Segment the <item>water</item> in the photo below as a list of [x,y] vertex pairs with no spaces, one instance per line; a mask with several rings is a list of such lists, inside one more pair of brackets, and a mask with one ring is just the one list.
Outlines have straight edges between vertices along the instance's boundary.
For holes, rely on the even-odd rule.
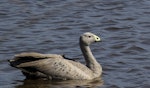
[[[67,88],[72,88],[79,87],[84,88],[88,87],[105,88],[150,88],[150,23],[150,0],[1,0],[0,3],[0,88],[58,88],[62,87]],[[95,44],[91,46],[93,52],[95,56],[102,66],[103,70],[102,80],[95,81],[91,82],[83,81],[54,81],[54,82],[42,80],[25,80],[25,78],[20,71],[14,68],[10,67],[7,60],[12,58],[16,53],[31,51],[43,53],[51,53],[64,54],[68,57],[73,57],[82,58],[78,60],[84,63],[83,57],[79,48],[78,43],[78,39],[81,34],[88,31],[96,34],[102,38],[102,42]]]

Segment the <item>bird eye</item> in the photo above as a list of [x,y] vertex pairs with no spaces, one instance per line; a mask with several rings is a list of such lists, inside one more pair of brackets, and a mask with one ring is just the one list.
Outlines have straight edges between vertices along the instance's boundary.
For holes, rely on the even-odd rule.
[[87,37],[91,38],[91,36],[89,36]]

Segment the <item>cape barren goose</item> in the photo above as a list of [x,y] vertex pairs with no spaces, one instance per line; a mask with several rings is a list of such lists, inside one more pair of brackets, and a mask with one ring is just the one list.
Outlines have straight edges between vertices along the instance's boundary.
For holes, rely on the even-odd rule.
[[72,60],[70,60],[61,55],[55,54],[43,54],[32,52],[18,54],[11,60],[9,60],[11,66],[12,66],[21,70],[22,72],[26,77],[27,78],[44,78],[54,80],[52,79],[70,80],[75,80],[73,79],[80,80],[91,80],[100,77],[102,73],[102,68],[93,55],[90,48],[90,44],[96,42],[100,41],[100,38],[94,34],[89,32],[83,33],[80,37],[79,41],[80,47],[86,62],[86,65],[80,63]]

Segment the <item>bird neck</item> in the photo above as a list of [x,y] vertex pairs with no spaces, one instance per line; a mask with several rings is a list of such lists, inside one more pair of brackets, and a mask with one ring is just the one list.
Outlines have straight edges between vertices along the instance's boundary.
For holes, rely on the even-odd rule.
[[102,70],[100,64],[98,63],[93,55],[89,46],[87,46],[80,42],[80,47],[85,59],[87,67],[93,71],[95,73],[99,75],[99,74]]

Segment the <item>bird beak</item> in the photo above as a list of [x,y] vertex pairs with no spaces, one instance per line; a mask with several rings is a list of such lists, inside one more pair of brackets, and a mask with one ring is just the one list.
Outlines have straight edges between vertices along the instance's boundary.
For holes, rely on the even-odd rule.
[[94,34],[95,42],[97,42],[101,41],[100,37],[99,37],[95,35]]

